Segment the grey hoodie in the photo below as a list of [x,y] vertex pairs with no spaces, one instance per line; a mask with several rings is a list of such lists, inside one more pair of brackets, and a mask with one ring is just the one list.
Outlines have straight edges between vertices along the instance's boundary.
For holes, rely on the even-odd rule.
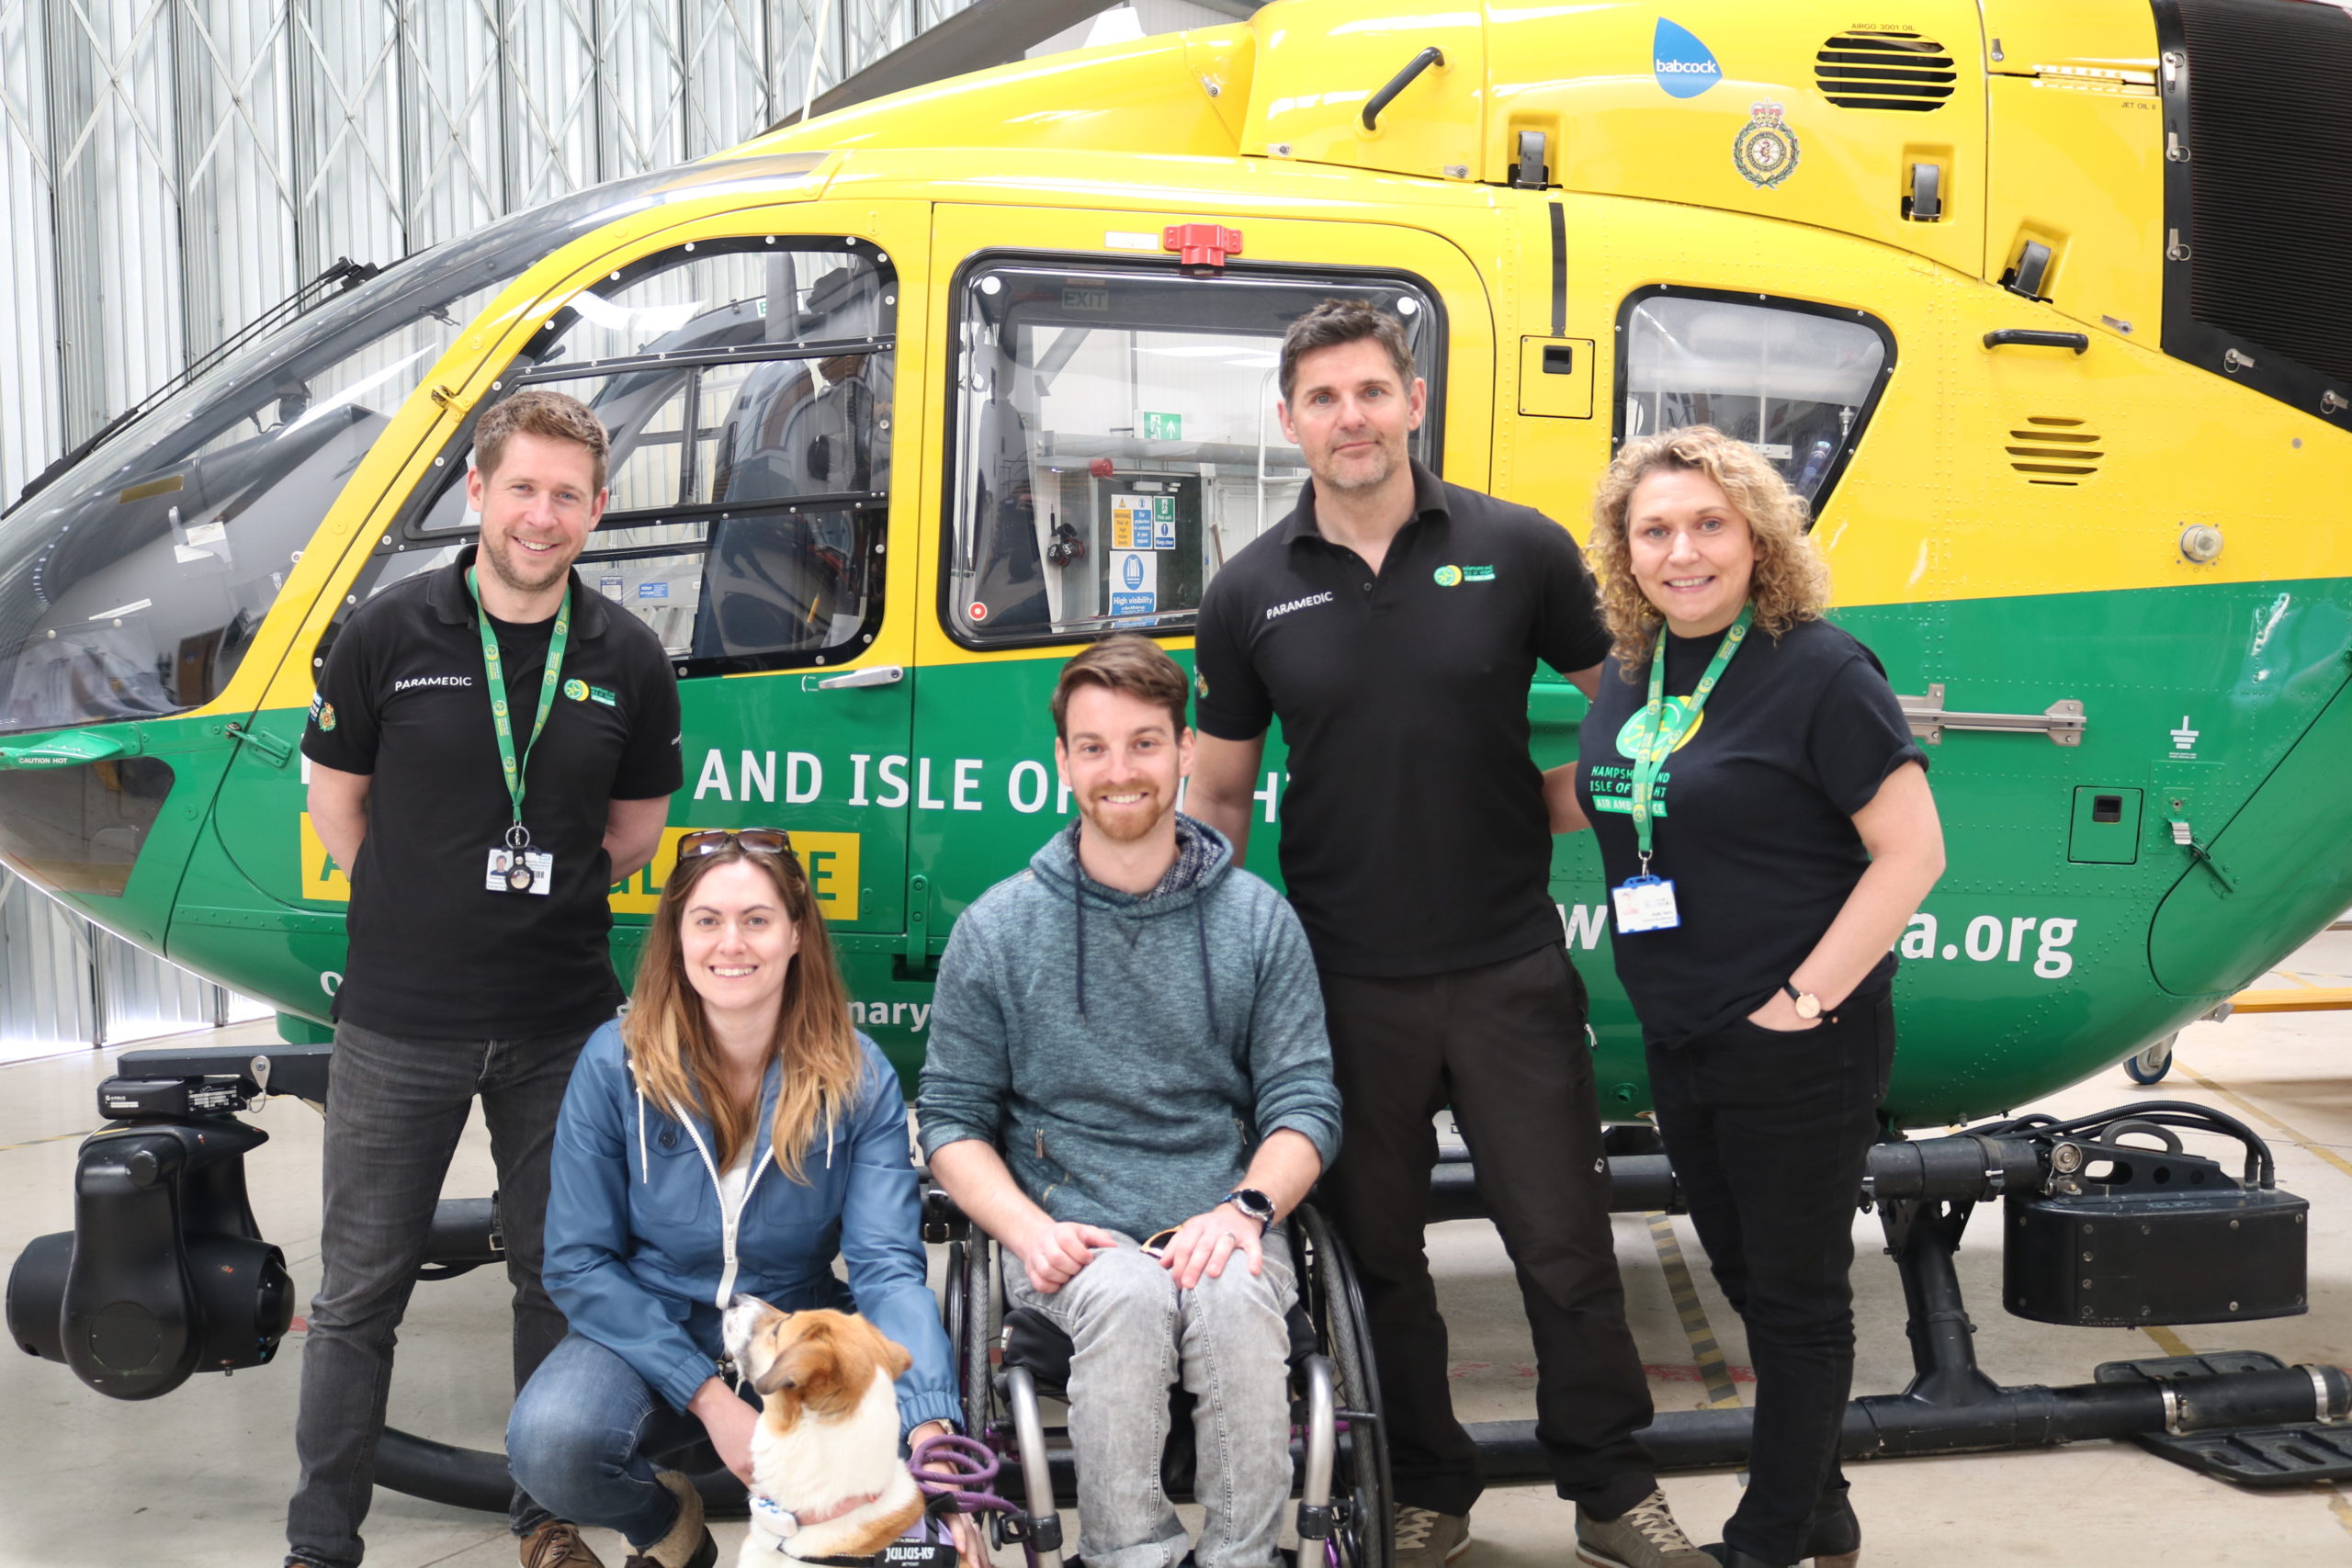
[[1286,902],[1261,880],[1232,866],[1230,844],[1210,827],[1179,816],[1180,859],[1157,888],[1139,897],[1093,883],[1077,863],[1077,824],[1056,835],[1034,855],[1028,870],[992,887],[959,917],[941,964],[918,1103],[922,1147],[927,1158],[949,1142],[976,1138],[999,1148],[1022,1190],[1056,1218],[1100,1225],[1140,1238],[1209,1209],[1238,1184],[1263,1135],[1288,1127],[1310,1138],[1327,1167],[1338,1152],[1340,1115],[1317,978],[1301,926]]

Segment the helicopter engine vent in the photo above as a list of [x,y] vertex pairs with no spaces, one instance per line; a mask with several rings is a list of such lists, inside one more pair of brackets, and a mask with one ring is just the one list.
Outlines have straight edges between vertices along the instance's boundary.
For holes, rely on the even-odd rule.
[[2084,429],[2084,420],[2056,416],[2027,416],[2022,428],[2010,429],[2006,449],[2013,468],[2030,483],[2075,487],[2097,475],[2104,455],[2100,437]]
[[1859,29],[1831,37],[1816,53],[1815,80],[1817,87],[1834,105],[1847,108],[1925,112],[1934,110],[1951,96],[1957,75],[1952,59],[1945,47],[1917,33],[1888,30]]

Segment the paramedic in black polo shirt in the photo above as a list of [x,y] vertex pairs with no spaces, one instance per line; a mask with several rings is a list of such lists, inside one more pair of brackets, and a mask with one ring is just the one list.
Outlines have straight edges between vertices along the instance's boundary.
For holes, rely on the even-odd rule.
[[1653,1417],[1645,1378],[1623,1314],[1580,983],[1569,961],[1549,886],[1551,791],[1573,792],[1573,766],[1543,774],[1529,756],[1528,689],[1538,658],[1590,694],[1609,643],[1591,579],[1569,534],[1538,513],[1441,481],[1407,454],[1426,399],[1397,322],[1365,304],[1327,300],[1291,327],[1281,355],[1282,423],[1313,475],[1294,513],[1216,573],[1200,608],[1196,656],[1198,751],[1187,807],[1245,851],[1267,728],[1279,717],[1290,752],[1280,863],[1320,969],[1343,1115],[1342,1153],[1317,1188],[1362,1274],[1390,1433],[1399,1568],[1435,1568],[1467,1546],[1467,1516],[1481,1488],[1475,1446],[1452,1411],[1446,1335],[1422,1245],[1438,1110],[1451,1105],[1517,1270],[1538,1359],[1538,1429],[1561,1495],[1576,1501],[1580,1560],[1601,1568],[1713,1568],[1676,1528],[1636,1435]]
[[[357,608],[327,660],[305,738],[311,821],[328,852],[350,872],[349,956],[335,1002],[336,1032],[323,1157],[322,1282],[311,1312],[296,1438],[302,1475],[288,1515],[289,1562],[340,1568],[358,1564],[395,1340],[453,1149],[479,1094],[497,1164],[501,1228],[514,1298],[513,1372],[518,1388],[566,1331],[539,1279],[551,1136],[576,1055],[588,1034],[613,1016],[623,995],[610,963],[608,887],[650,863],[681,778],[678,694],[664,649],[646,625],[584,588],[571,569],[605,506],[606,434],[586,406],[562,394],[529,389],[492,406],[480,420],[467,495],[481,517],[480,542],[447,567],[400,582]],[[572,1529],[517,1492],[509,1520],[531,1568],[583,1568],[597,1562]]]

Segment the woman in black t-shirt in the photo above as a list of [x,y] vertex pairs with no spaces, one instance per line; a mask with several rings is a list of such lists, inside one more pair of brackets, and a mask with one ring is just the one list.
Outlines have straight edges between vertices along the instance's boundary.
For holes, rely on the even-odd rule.
[[1576,779],[1546,789],[1555,831],[1594,828],[1611,888],[1614,964],[1643,1028],[1657,1122],[1720,1285],[1745,1320],[1758,1382],[1749,1485],[1712,1554],[1733,1568],[1851,1563],[1860,1539],[1836,1453],[1852,1371],[1851,1222],[1893,1055],[1892,947],[1944,866],[1941,835],[1920,751],[1875,657],[1823,618],[1828,575],[1805,531],[1805,505],[1754,448],[1702,426],[1629,442],[1599,485],[1591,547],[1614,647],[1583,730]]

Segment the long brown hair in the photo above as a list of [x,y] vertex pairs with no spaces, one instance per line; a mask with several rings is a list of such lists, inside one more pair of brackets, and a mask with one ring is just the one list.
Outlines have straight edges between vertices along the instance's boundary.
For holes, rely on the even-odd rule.
[[701,998],[685,976],[679,933],[684,910],[700,881],[721,865],[749,862],[773,879],[800,941],[782,993],[772,1054],[785,1064],[771,1134],[774,1156],[787,1178],[806,1184],[802,1157],[822,1122],[829,1137],[854,1102],[865,1067],[850,1021],[849,1000],[820,911],[797,857],[729,845],[673,867],[650,926],[622,1035],[639,1087],[663,1107],[696,1107],[707,1117],[717,1139],[717,1167],[726,1171],[752,1138],[757,1103],[739,1103],[726,1094],[718,1050],[707,1023]]
[[1656,472],[1700,472],[1717,485],[1747,522],[1756,550],[1750,590],[1757,628],[1777,637],[1800,622],[1819,618],[1830,597],[1829,572],[1807,532],[1808,504],[1790,489],[1778,470],[1752,446],[1705,424],[1670,430],[1626,443],[1597,485],[1589,552],[1600,581],[1600,604],[1624,680],[1636,683],[1646,678],[1652,645],[1665,617],[1639,588],[1631,569],[1628,534],[1632,494],[1641,481]]

